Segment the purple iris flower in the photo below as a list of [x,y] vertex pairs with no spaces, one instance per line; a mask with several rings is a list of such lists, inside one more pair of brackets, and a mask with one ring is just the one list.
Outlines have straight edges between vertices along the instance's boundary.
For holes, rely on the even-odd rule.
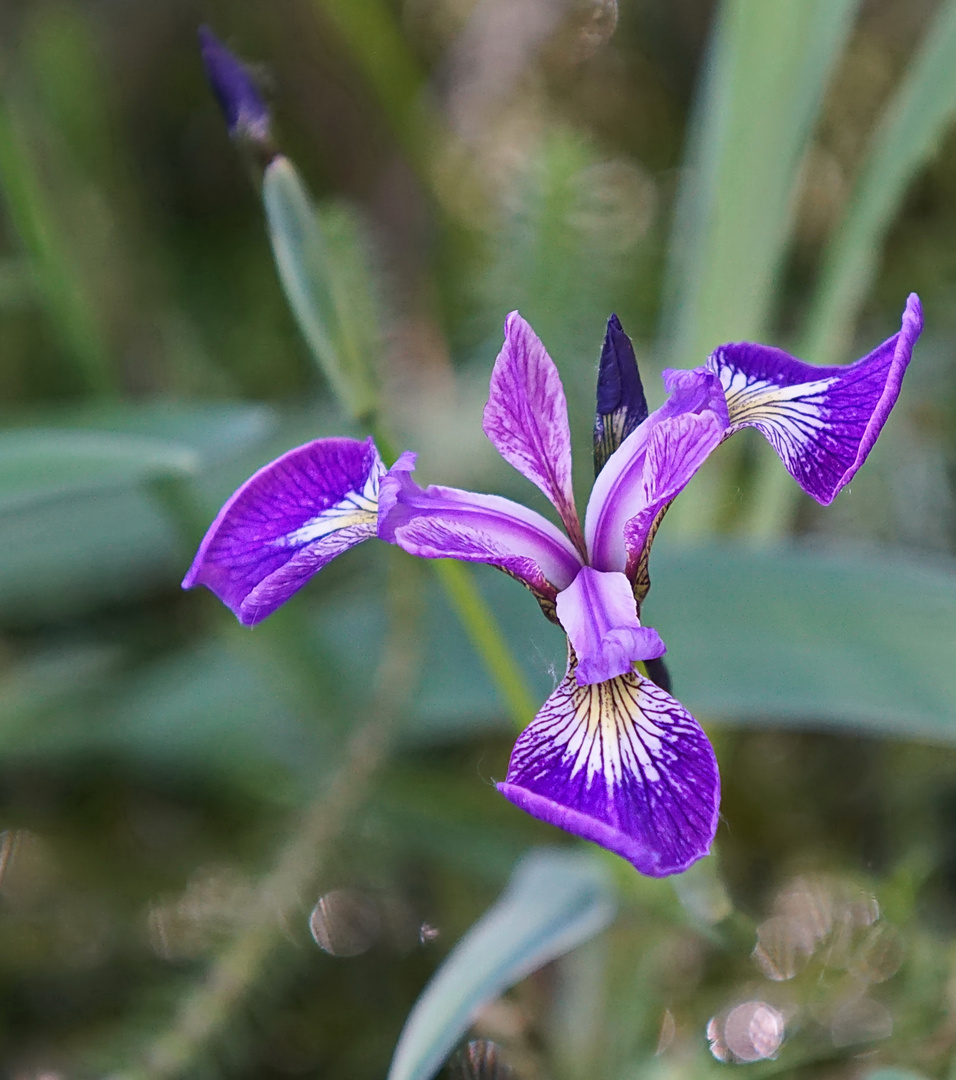
[[775,348],[746,343],[724,345],[698,369],[665,371],[666,402],[649,416],[630,344],[612,317],[602,356],[595,442],[596,478],[581,525],[572,492],[570,439],[566,401],[556,367],[531,328],[516,311],[508,316],[484,414],[484,431],[502,456],[546,495],[565,528],[506,498],[445,487],[420,488],[412,478],[415,456],[406,452],[387,470],[372,440],[321,439],[291,451],[259,471],[231,497],[210,528],[182,585],[207,585],[249,626],[268,616],[334,556],[375,535],[419,557],[455,559],[492,564],[521,581],[568,636],[568,673],[515,744],[501,794],[536,817],[611,849],[647,875],[663,876],[681,871],[709,852],[718,821],[720,781],[713,749],[696,721],[679,702],[635,667],[665,652],[659,633],[641,623],[640,608],[649,587],[647,564],[650,545],[668,506],[721,441],[745,426],[762,431],[802,489],[828,505],[865,460],[894,403],[922,323],[919,300],[910,295],[898,333],[851,366],[814,368]]
[[248,138],[251,142],[268,143],[270,131],[270,117],[269,112],[249,72],[237,57],[219,41],[207,25],[199,28],[201,55],[208,80],[226,120],[230,136],[234,138]]

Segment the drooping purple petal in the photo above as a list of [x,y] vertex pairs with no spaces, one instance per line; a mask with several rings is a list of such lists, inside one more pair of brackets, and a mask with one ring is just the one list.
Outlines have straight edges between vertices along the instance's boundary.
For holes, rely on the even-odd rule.
[[484,411],[483,430],[502,457],[538,487],[554,504],[575,546],[583,555],[583,543],[573,494],[571,449],[566,400],[558,371],[538,337],[518,312],[514,310],[506,319],[504,344],[498,356],[492,373],[489,398]]
[[[728,423],[723,391],[716,377],[700,368],[665,382],[672,396],[627,438],[595,480],[585,517],[585,534],[592,566],[603,571],[627,571],[634,563],[631,553],[641,549],[660,510],[679,493],[726,434]],[[635,524],[628,530],[629,542],[625,538],[625,527],[634,520]]]
[[270,118],[268,110],[248,71],[232,52],[219,41],[208,26],[201,26],[199,32],[202,59],[208,80],[226,120],[230,136],[234,138],[245,137],[255,142],[265,143],[269,141]]
[[209,529],[182,584],[185,589],[204,584],[222,600],[244,625],[254,625],[272,613],[332,558],[360,542],[376,535],[378,492],[384,468],[373,441],[332,438],[313,441],[288,452],[258,471],[230,497]]
[[501,567],[550,601],[571,582],[581,566],[581,560],[565,535],[544,517],[506,498],[433,485],[423,490],[410,477],[415,455],[403,455],[381,484],[378,535],[414,555],[426,558],[448,558],[487,563]]
[[725,391],[732,431],[753,426],[764,434],[799,485],[821,504],[828,505],[859,469],[874,444],[898,396],[902,379],[922,327],[922,311],[917,295],[909,295],[900,331],[857,362],[846,366],[818,367],[802,362],[779,349],[748,343],[723,345],[708,359],[708,368],[718,376]]
[[598,683],[632,671],[634,662],[662,656],[667,650],[656,630],[642,626],[637,616],[637,609],[631,584],[624,574],[615,572],[602,572],[584,566],[569,587],[559,593],[556,603],[557,616],[569,639],[578,659],[575,676],[579,685]]
[[598,372],[596,417],[593,437],[595,475],[599,474],[609,457],[648,415],[648,407],[633,347],[617,316],[612,314],[608,321]]
[[718,821],[720,779],[712,747],[696,721],[676,700],[639,674],[626,674],[602,683],[580,687],[574,676],[572,660],[565,678],[515,744],[505,782],[497,785],[506,798],[534,816],[605,847],[627,859],[642,873],[658,877],[680,872],[709,852]]

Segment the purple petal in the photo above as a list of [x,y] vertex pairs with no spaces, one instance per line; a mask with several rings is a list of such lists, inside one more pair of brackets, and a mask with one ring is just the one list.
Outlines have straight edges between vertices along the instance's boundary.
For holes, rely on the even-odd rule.
[[597,406],[593,440],[595,475],[599,474],[609,457],[648,415],[648,407],[633,347],[617,316],[612,314],[608,321],[599,367],[597,386]]
[[874,444],[898,396],[902,379],[922,327],[922,313],[917,295],[909,295],[900,331],[868,355],[848,366],[817,367],[802,362],[779,349],[748,343],[723,345],[708,359],[708,368],[719,377],[726,394],[732,431],[753,426],[764,434],[798,484],[821,504],[828,505],[859,469]]
[[505,498],[438,486],[421,489],[409,476],[414,464],[414,455],[403,455],[381,484],[378,536],[398,545],[411,554],[426,558],[449,558],[487,563],[501,567],[550,600],[571,582],[581,567],[581,561],[571,544],[558,528],[537,513]]
[[229,133],[232,137],[246,137],[256,142],[269,142],[270,117],[269,113],[248,71],[232,52],[221,43],[207,26],[202,26],[199,32],[202,59],[208,80],[227,122]]
[[[660,510],[679,493],[727,432],[727,414],[723,391],[716,377],[703,369],[680,373],[665,383],[672,396],[624,441],[595,480],[585,517],[585,533],[592,566],[600,570],[633,572],[636,553],[644,549],[650,529]],[[635,522],[627,531],[629,540],[625,540],[626,526]]]
[[575,678],[579,685],[598,683],[632,671],[634,662],[662,656],[667,650],[656,631],[640,624],[631,583],[623,573],[598,571],[584,566],[570,586],[558,595],[556,605],[558,619],[568,635],[578,659]]
[[642,873],[658,877],[680,872],[708,853],[717,828],[720,791],[719,773],[712,747],[696,721],[676,700],[639,674],[627,674],[596,685],[578,686],[571,661],[567,675],[514,746],[506,781],[497,787],[505,797],[534,816],[605,847],[631,862]]
[[484,411],[483,429],[502,457],[537,486],[554,504],[572,540],[583,554],[583,543],[573,495],[571,450],[566,399],[557,369],[544,347],[527,322],[515,311],[508,315],[505,324],[505,341],[492,373],[489,399]]
[[247,625],[254,625],[276,610],[332,558],[358,543],[376,535],[378,489],[384,468],[373,441],[332,438],[317,440],[290,451],[263,468],[238,489],[226,503],[208,531],[183,582],[184,589],[205,584]]

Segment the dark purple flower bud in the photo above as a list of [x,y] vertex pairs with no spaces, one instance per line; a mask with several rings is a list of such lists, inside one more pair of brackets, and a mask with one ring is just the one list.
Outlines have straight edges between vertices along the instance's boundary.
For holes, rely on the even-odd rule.
[[230,136],[234,138],[245,138],[257,143],[269,143],[270,114],[247,69],[232,52],[221,43],[206,25],[199,28],[202,59],[209,83],[217,99],[228,126]]
[[612,314],[608,321],[599,367],[597,387],[597,406],[594,430],[594,456],[595,476],[599,473],[610,456],[624,440],[648,415],[648,407],[632,344],[616,315]]

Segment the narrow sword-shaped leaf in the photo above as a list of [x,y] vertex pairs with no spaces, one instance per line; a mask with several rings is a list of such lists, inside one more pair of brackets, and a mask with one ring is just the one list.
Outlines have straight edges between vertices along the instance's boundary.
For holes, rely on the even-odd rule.
[[614,919],[616,906],[609,875],[599,861],[586,854],[544,849],[530,852],[516,866],[508,886],[497,902],[465,935],[432,978],[410,1014],[398,1042],[387,1080],[431,1080],[465,1031],[478,1008],[527,975],[599,933]]

